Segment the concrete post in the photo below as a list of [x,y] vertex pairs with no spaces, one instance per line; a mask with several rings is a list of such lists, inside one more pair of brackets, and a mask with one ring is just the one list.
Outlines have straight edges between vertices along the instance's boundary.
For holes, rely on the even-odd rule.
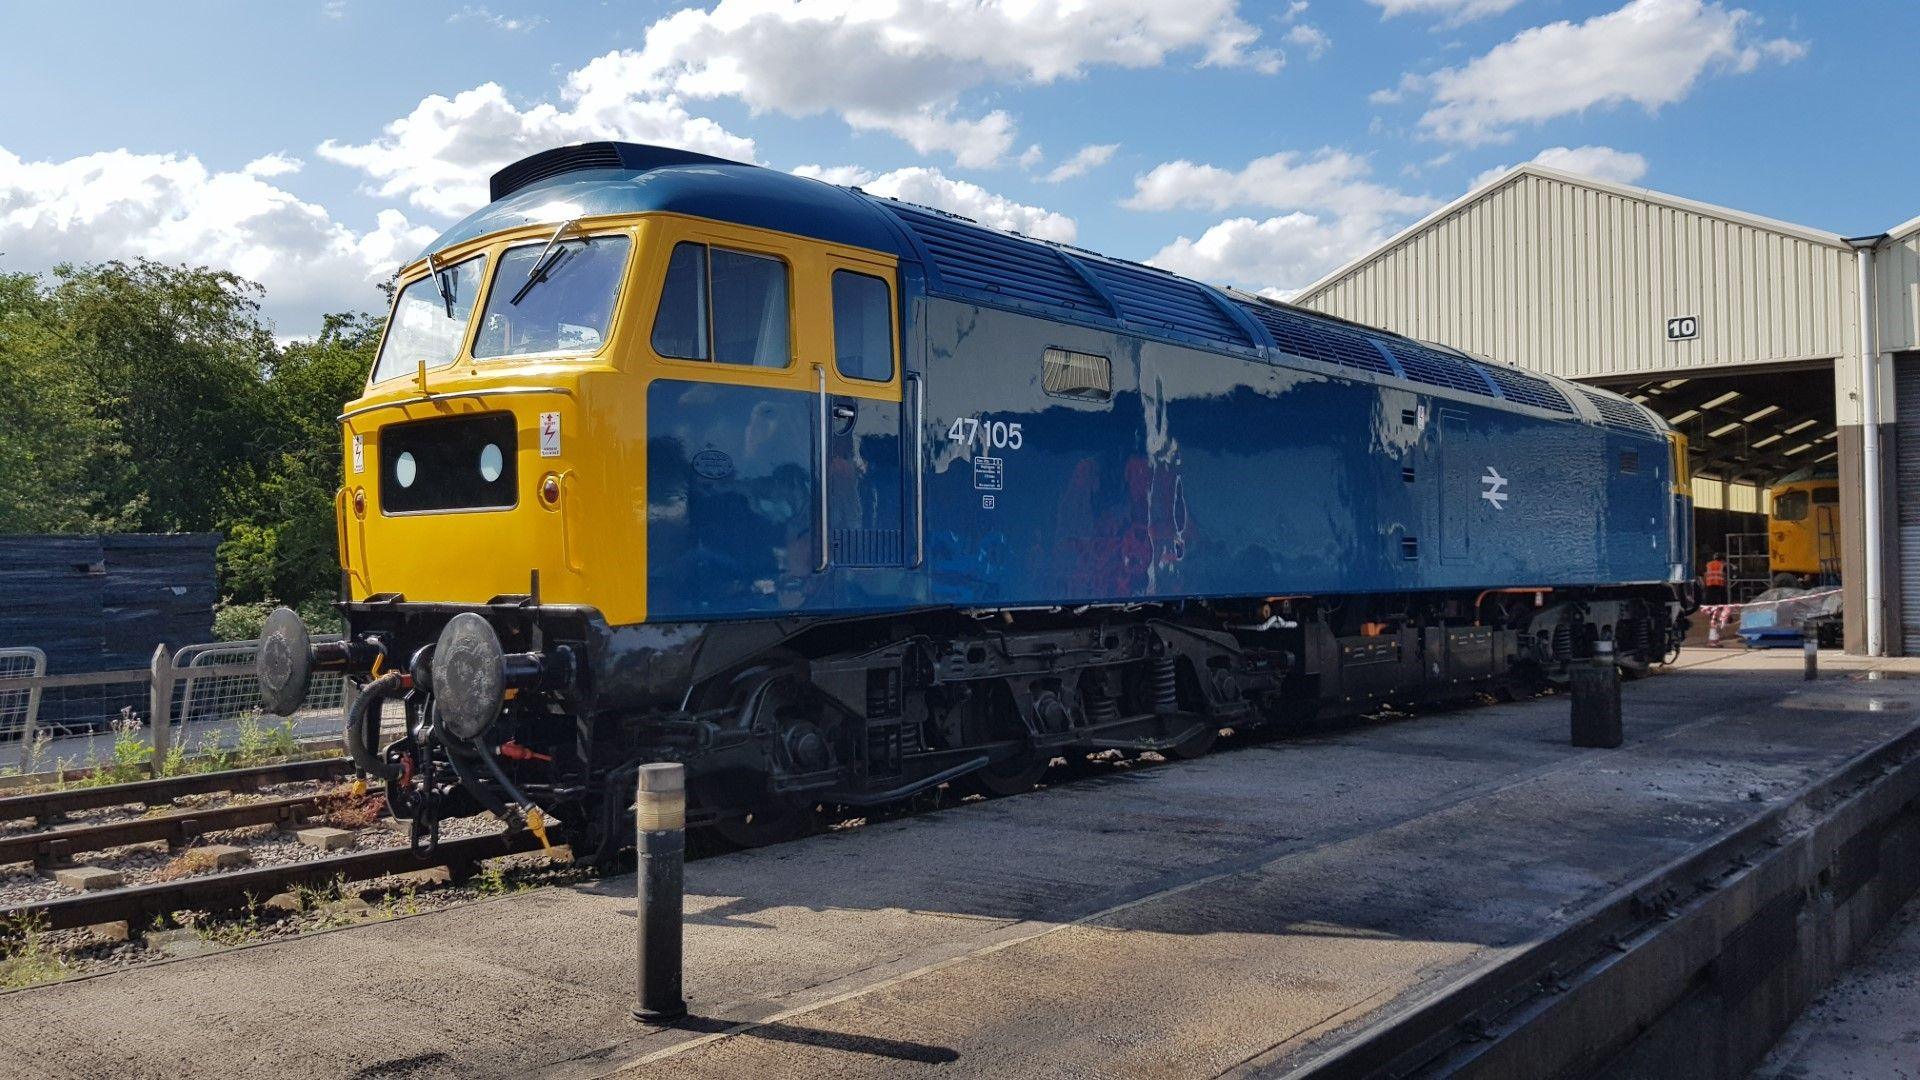
[[152,745],[151,774],[157,777],[170,750],[172,733],[170,728],[174,682],[174,669],[171,653],[163,642],[157,646],[150,665],[150,689],[149,712]]
[[643,765],[638,770],[635,803],[637,865],[637,985],[635,1019],[657,1024],[684,1016],[688,1008],[682,995],[683,923],[683,883],[686,805],[684,766],[675,762]]
[[1624,742],[1619,679],[1612,640],[1597,641],[1595,655],[1590,661],[1574,661],[1568,669],[1572,694],[1571,715],[1571,745],[1586,748],[1617,748]]
[[1816,681],[1818,677],[1818,634],[1815,624],[1810,621],[1802,621],[1801,628],[1803,643],[1804,671],[1803,676],[1804,681]]

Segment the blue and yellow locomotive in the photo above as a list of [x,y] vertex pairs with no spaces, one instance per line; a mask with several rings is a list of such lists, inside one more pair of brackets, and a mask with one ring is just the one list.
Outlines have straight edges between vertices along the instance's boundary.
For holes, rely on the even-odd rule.
[[[269,705],[292,709],[315,669],[342,670],[367,683],[349,717],[348,746],[426,844],[439,817],[487,808],[516,823],[561,820],[587,847],[616,845],[634,767],[658,759],[689,763],[694,818],[747,845],[801,829],[817,806],[882,804],[943,784],[995,794],[1030,788],[1054,759],[1110,748],[1197,755],[1219,731],[1554,679],[1606,639],[1629,668],[1660,662],[1683,636],[1688,542],[1683,448],[1661,419],[1623,398],[1118,260],[986,229],[967,219],[753,166],[657,147],[598,142],[539,153],[493,176],[492,199],[405,269],[367,393],[341,415],[346,483],[337,499],[346,640],[314,645],[291,611],[274,614],[260,662]],[[407,734],[381,747],[378,702],[404,700]]]

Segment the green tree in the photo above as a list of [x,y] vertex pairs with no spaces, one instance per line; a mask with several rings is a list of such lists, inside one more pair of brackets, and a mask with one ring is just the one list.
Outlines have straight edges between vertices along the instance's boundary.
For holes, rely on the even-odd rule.
[[272,335],[258,317],[259,287],[227,272],[141,262],[55,267],[51,286],[41,293],[44,326],[59,340],[59,370],[85,390],[94,419],[109,426],[125,454],[93,463],[93,486],[100,509],[116,508],[114,525],[137,532],[207,531],[218,527],[229,492],[256,482],[264,369],[275,351]]
[[221,531],[219,562],[223,595],[240,605],[282,601],[312,609],[338,588],[333,499],[341,478],[339,405],[359,394],[378,344],[379,322],[366,314],[328,315],[318,338],[280,346],[259,316],[260,287],[230,273],[142,261],[57,267],[47,275],[0,274],[0,398],[10,410],[0,428],[0,532],[118,531]]
[[111,504],[98,490],[97,479],[126,458],[114,424],[97,413],[95,388],[68,361],[76,348],[63,333],[54,308],[34,274],[0,274],[0,402],[6,402],[6,423],[0,423],[0,533],[96,531],[113,528],[136,507]]
[[358,396],[370,369],[379,338],[379,322],[365,314],[326,315],[320,336],[278,349],[267,366],[259,425],[269,435],[258,481],[233,493],[220,552],[224,586],[232,597],[243,600],[276,598],[298,603],[337,590],[338,556],[333,500],[342,480],[342,440],[336,418],[342,403]]

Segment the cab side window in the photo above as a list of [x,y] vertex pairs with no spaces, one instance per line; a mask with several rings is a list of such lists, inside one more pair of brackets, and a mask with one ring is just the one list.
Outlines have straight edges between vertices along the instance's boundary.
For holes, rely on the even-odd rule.
[[885,280],[866,274],[840,270],[832,275],[833,320],[836,370],[845,378],[882,382],[890,380],[893,374],[893,315],[890,290]]
[[788,265],[776,258],[684,241],[676,245],[670,258],[652,336],[653,351],[664,357],[774,368],[788,367],[791,356]]

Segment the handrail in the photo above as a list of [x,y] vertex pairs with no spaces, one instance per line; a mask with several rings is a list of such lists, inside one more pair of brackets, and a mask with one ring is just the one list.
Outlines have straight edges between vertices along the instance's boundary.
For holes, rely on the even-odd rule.
[[916,372],[906,374],[913,386],[913,407],[912,412],[913,434],[914,536],[914,555],[909,568],[919,568],[924,564],[926,511],[925,504],[925,399],[923,375]]
[[817,531],[818,555],[816,572],[826,572],[830,566],[830,510],[828,482],[828,447],[830,435],[828,397],[825,365],[813,364],[817,383],[817,412],[816,463],[818,479]]

